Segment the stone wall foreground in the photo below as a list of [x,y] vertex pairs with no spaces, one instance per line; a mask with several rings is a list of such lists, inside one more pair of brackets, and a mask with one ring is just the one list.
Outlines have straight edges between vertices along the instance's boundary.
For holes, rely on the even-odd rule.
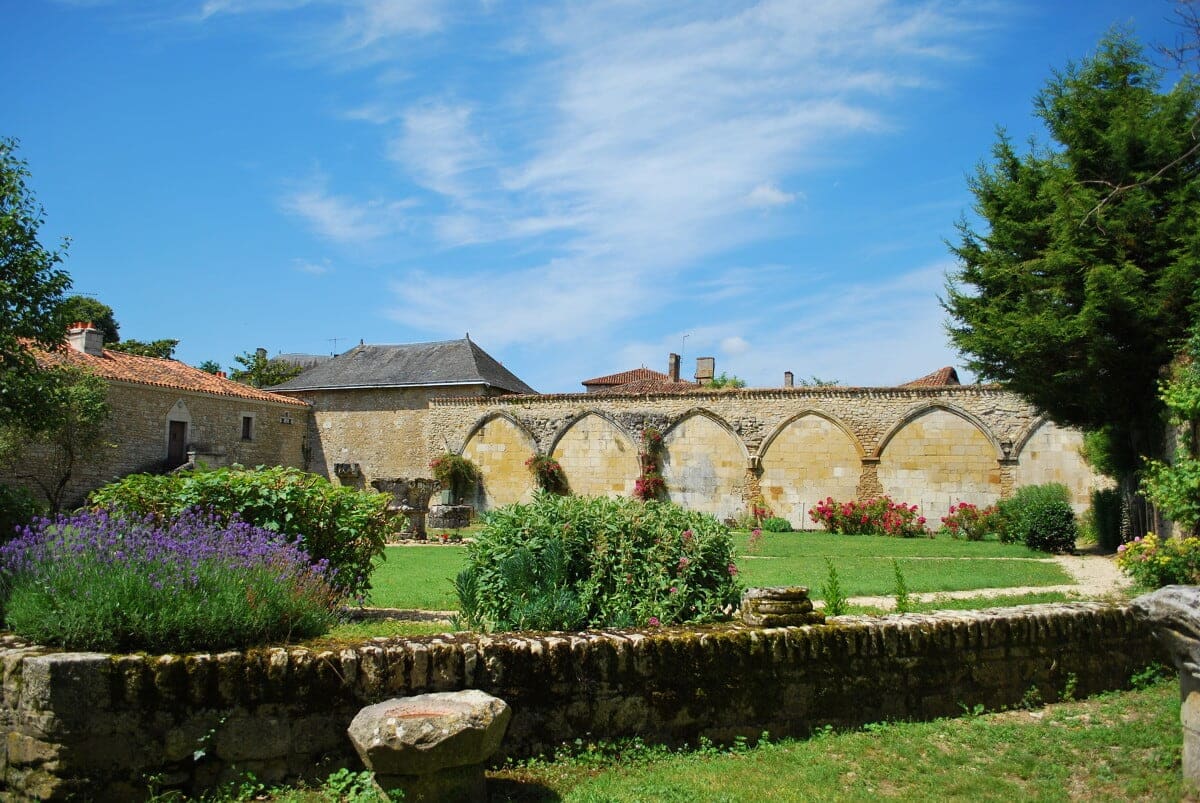
[[1081,696],[1124,687],[1133,673],[1164,656],[1127,606],[1076,603],[922,615],[832,618],[826,625],[758,630],[740,626],[642,631],[496,635],[461,634],[410,640],[378,640],[338,651],[316,651],[299,647],[179,656],[118,655],[52,652],[8,636],[0,638],[2,746],[0,750],[0,794],[6,799],[138,799],[152,777],[162,787],[197,791],[251,772],[265,782],[327,774],[339,766],[359,766],[345,729],[360,708],[391,697],[474,688],[502,698],[513,708],[513,718],[501,750],[507,756],[533,756],[578,737],[604,740],[636,735],[653,742],[679,743],[705,737],[720,742],[744,737],[805,735],[824,725],[851,726],[876,721],[954,716],[978,704],[993,708],[1016,705],[1035,686],[1043,699],[1056,700],[1070,683]]

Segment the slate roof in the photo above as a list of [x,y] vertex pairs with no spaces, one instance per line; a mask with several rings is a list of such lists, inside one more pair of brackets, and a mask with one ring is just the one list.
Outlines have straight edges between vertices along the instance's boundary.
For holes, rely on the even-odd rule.
[[636,382],[654,381],[665,382],[669,380],[669,375],[644,367],[582,381],[584,387],[603,386],[616,386]]
[[947,366],[927,375],[903,384],[901,387],[928,387],[955,386],[961,384],[955,368],[950,366]]
[[278,355],[270,360],[273,362],[281,362],[296,366],[306,370],[332,359],[331,355],[317,355],[298,353],[287,353]]
[[296,377],[271,389],[280,392],[366,388],[444,386],[482,384],[514,394],[537,394],[534,390],[468,338],[458,340],[398,345],[360,345],[315,366]]
[[180,390],[185,390],[221,396],[303,407],[308,406],[304,401],[262,390],[205,372],[175,360],[139,356],[105,349],[101,355],[90,355],[65,345],[53,351],[33,350],[38,363],[43,366],[72,366],[86,369],[99,376],[106,379]]

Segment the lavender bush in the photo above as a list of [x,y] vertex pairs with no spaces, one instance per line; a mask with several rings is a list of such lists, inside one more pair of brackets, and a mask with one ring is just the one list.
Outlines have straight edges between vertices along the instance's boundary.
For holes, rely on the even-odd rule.
[[328,562],[313,562],[304,551],[274,532],[192,509],[173,520],[115,518],[101,510],[36,521],[0,550],[0,589],[7,628],[36,642],[71,649],[167,652],[224,649],[319,635],[332,624],[339,595],[330,587]]

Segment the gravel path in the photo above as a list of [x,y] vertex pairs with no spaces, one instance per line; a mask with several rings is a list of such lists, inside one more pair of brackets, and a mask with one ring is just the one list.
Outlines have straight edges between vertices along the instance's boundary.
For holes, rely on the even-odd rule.
[[[1062,555],[1040,559],[1044,562],[1057,562],[1076,582],[1072,584],[1048,586],[991,588],[929,593],[911,593],[910,598],[915,601],[926,602],[941,598],[966,599],[1053,592],[1076,595],[1084,599],[1098,599],[1123,596],[1132,585],[1132,581],[1120,571],[1112,555],[1086,552],[1078,555]],[[849,598],[849,604],[886,609],[895,608],[894,596],[864,596]]]

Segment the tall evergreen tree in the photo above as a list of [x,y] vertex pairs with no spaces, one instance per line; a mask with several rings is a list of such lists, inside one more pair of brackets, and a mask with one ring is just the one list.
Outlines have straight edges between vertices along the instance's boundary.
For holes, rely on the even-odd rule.
[[1047,128],[1053,144],[1019,155],[1001,130],[990,161],[981,165],[970,182],[981,226],[962,220],[959,242],[951,247],[959,266],[949,274],[944,306],[951,318],[947,327],[952,341],[981,379],[1000,381],[1046,411],[1054,420],[1102,435],[1104,462],[1131,496],[1141,459],[1160,456],[1164,447],[1163,408],[1155,388],[1199,308],[1197,287],[1200,276],[1200,151],[1194,147],[1200,132],[1200,87],[1191,75],[1164,91],[1162,75],[1131,36],[1117,31],[1103,40],[1094,56],[1053,76],[1035,100],[1035,112]]

